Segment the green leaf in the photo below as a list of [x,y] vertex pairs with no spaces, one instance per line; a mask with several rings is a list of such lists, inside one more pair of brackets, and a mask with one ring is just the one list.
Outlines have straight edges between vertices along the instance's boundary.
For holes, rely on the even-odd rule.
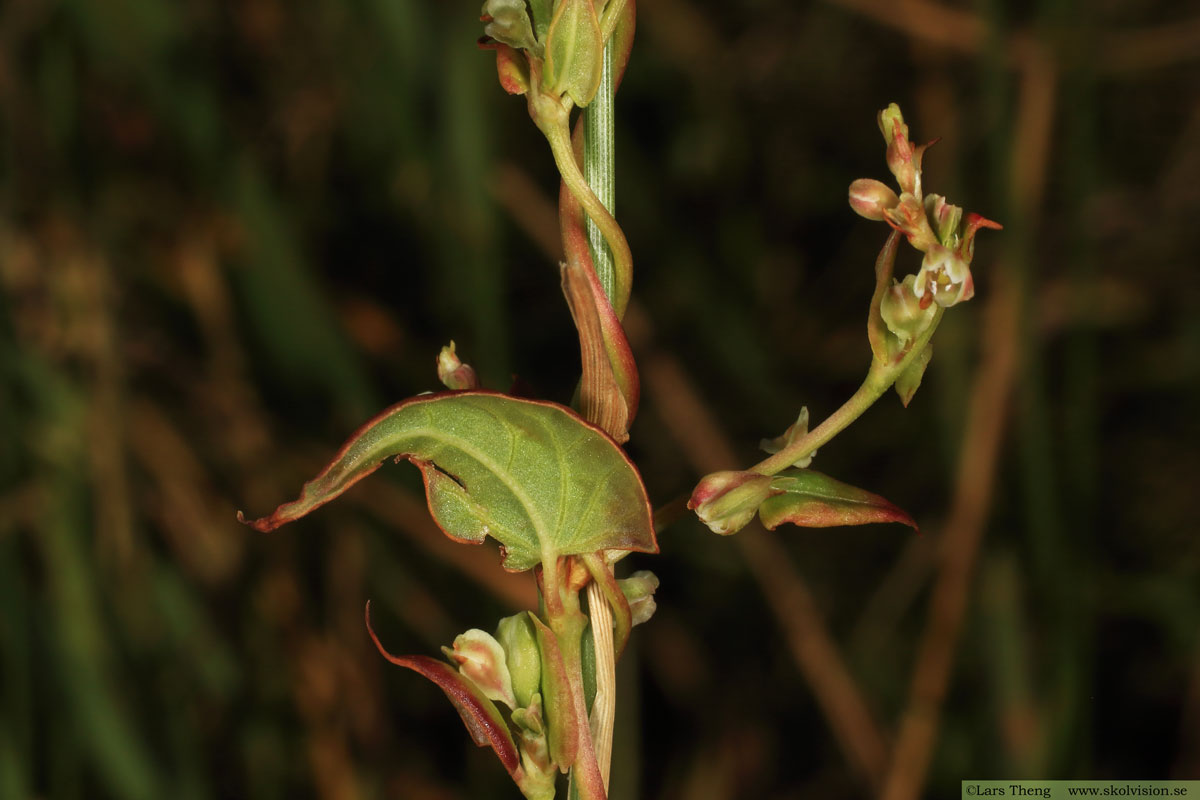
[[579,107],[588,105],[598,90],[602,76],[604,41],[598,17],[593,0],[560,0],[547,34],[545,46],[546,60],[544,74],[544,87],[555,95],[568,94]]
[[924,349],[920,352],[898,377],[894,385],[903,405],[907,407],[920,385],[925,371],[932,357],[932,344],[927,344]]
[[530,0],[529,4],[532,12],[534,30],[538,40],[542,42],[545,38],[552,18],[552,4],[551,0]]
[[629,439],[628,430],[637,411],[640,397],[640,384],[635,361],[620,320],[605,295],[594,270],[589,266],[576,262],[563,264],[561,269],[563,290],[579,335],[583,373],[580,386],[580,407],[585,416],[622,443]]
[[459,542],[481,543],[488,534],[501,543],[504,568],[514,571],[526,570],[547,559],[608,549],[657,552],[649,501],[636,468],[611,438],[561,405],[481,391],[465,391],[418,396],[390,408],[358,430],[321,474],[303,486],[300,498],[249,524],[261,531],[269,531],[301,517],[343,493],[391,457],[408,459],[422,470],[431,514],[446,534]]
[[765,527],[772,530],[785,522],[804,527],[826,527],[856,525],[883,522],[899,522],[917,528],[915,521],[905,512],[880,496],[841,482],[821,473],[806,469],[790,469],[779,474],[771,483],[772,496],[763,501],[759,509],[760,518]]
[[385,649],[372,628],[370,618],[370,603],[366,608],[366,624],[369,634],[380,653],[390,662],[415,671],[432,681],[443,691],[459,713],[474,742],[481,747],[491,746],[511,776],[517,777],[520,763],[518,750],[507,725],[495,704],[473,682],[447,663],[425,656],[395,656]]
[[557,635],[534,614],[530,613],[530,618],[534,625],[541,658],[542,690],[550,757],[553,762],[564,768],[573,765],[578,753],[579,729],[582,722],[577,718],[571,698],[571,680],[568,675]]

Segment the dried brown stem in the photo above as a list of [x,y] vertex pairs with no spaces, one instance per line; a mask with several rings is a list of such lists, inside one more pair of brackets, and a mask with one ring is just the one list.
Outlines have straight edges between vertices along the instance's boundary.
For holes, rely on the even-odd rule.
[[829,0],[833,4],[900,31],[916,39],[964,53],[977,53],[984,44],[986,33],[986,25],[978,15],[925,0]]
[[[915,40],[965,55],[977,55],[987,43],[987,23],[979,15],[929,0],[828,0],[833,4],[907,35]],[[1200,18],[1149,26],[1138,30],[1101,32],[1097,37],[1098,45],[1077,61],[1106,74],[1119,74],[1171,66],[1183,62],[1200,60]],[[1035,45],[1029,32],[1019,31],[1010,36],[1006,45],[1008,62],[1021,70]],[[1095,52],[1104,53],[1103,58],[1095,58]]]
[[1170,66],[1187,61],[1200,60],[1200,17],[1191,20],[1149,27],[1133,31],[1112,33],[1102,37],[1100,51],[1106,54],[1104,58],[1097,60],[1096,67],[1106,73],[1123,73]]

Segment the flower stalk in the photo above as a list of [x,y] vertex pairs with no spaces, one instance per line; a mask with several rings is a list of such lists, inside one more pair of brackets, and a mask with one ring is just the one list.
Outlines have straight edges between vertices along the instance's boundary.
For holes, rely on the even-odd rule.
[[541,103],[535,120],[546,137],[564,185],[582,206],[587,217],[595,224],[611,252],[613,261],[613,291],[611,303],[618,317],[622,318],[628,305],[632,284],[633,263],[631,251],[625,236],[617,221],[593,191],[576,161],[570,134],[568,112],[557,103]]
[[857,419],[893,386],[897,380],[920,355],[928,345],[941,320],[944,309],[938,305],[932,323],[915,341],[900,360],[890,364],[875,359],[862,384],[842,406],[806,435],[798,438],[778,452],[763,460],[750,469],[763,475],[775,475],[807,456],[831,440]]

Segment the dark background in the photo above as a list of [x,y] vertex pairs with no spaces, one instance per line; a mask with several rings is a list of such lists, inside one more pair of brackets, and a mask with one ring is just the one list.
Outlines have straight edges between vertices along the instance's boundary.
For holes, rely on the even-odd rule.
[[[662,555],[627,560],[662,577],[657,617],[639,630],[623,671],[614,798],[863,798],[887,780],[889,747],[929,771],[892,777],[913,796],[955,797],[962,778],[1200,778],[1200,539],[1196,534],[1200,410],[1200,8],[1179,1],[643,0],[631,68],[617,100],[618,213],[635,253],[635,303],[630,320],[645,396],[630,447],[657,504],[689,490],[701,472],[753,463],[758,439],[780,433],[805,404],[819,420],[854,390],[870,359],[864,328],[874,257],[887,231],[850,213],[845,188],[856,177],[887,178],[875,112],[899,101],[918,141],[942,137],[926,158],[926,187],[1006,225],[978,239],[975,301],[948,312],[924,386],[906,411],[891,394],[816,458],[816,467],[884,494],[919,519],[920,536],[898,525],[716,536],[689,520],[662,533]],[[372,598],[382,639],[396,652],[428,652],[533,601],[531,578],[501,573],[493,547],[452,546],[428,522],[412,467],[390,467],[312,518],[266,536],[236,524],[236,509],[260,515],[291,496],[360,422],[391,402],[436,387],[434,355],[451,338],[494,388],[518,375],[549,399],[568,400],[578,372],[578,348],[558,285],[554,167],[521,102],[499,90],[491,54],[477,50],[478,2],[402,0],[8,0],[0,6],[0,796],[18,798],[516,798],[492,754],[474,748],[442,695],[418,676],[385,663],[366,639],[361,609]]]

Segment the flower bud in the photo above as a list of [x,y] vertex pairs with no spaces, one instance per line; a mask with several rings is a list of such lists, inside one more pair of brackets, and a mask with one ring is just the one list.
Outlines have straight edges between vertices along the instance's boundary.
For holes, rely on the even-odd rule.
[[482,19],[486,22],[484,30],[485,35],[497,41],[518,49],[538,51],[538,46],[527,11],[525,0],[487,0],[482,7]]
[[910,244],[919,251],[926,251],[938,245],[937,238],[930,226],[924,206],[916,196],[906,191],[899,197],[899,202],[895,207],[885,210],[884,215],[887,222],[894,228],[905,234]]
[[705,476],[695,489],[688,503],[688,508],[694,510],[698,516],[713,532],[724,535],[735,533],[751,521],[763,501],[772,494],[770,477],[750,471],[722,471]]
[[925,199],[925,208],[930,222],[941,244],[951,248],[957,245],[960,224],[962,219],[962,208],[948,203],[942,195],[930,194]]
[[901,349],[926,330],[931,323],[935,312],[932,304],[926,303],[922,307],[922,301],[913,288],[917,277],[909,274],[902,282],[895,282],[883,296],[880,306],[880,314],[887,327],[899,340]]
[[508,669],[504,650],[496,639],[486,632],[478,629],[471,629],[456,637],[452,649],[443,647],[443,651],[458,667],[461,674],[473,682],[487,698],[515,708],[516,704],[511,677]]
[[853,210],[864,218],[876,221],[884,220],[884,211],[895,207],[899,202],[899,198],[893,190],[881,182],[873,179],[857,179],[850,185],[849,194],[849,201]]
[[477,375],[471,366],[463,363],[457,356],[455,342],[451,341],[449,345],[443,348],[439,354],[437,362],[437,367],[439,380],[448,388],[454,390],[470,390],[477,389],[479,385]]
[[909,136],[908,128],[897,105],[893,103],[886,109],[880,112],[878,119],[881,131],[887,144],[887,161],[889,168],[897,180],[898,184],[904,192],[920,195],[920,165]]
[[643,570],[634,573],[629,577],[617,581],[629,604],[632,615],[632,624],[636,626],[649,620],[656,609],[654,594],[659,585],[659,579],[650,571]]
[[527,707],[516,709],[512,715],[520,750],[524,776],[519,782],[522,793],[530,800],[554,800],[558,768],[550,755],[546,728],[543,715],[541,694],[534,694]]
[[891,144],[898,134],[907,141],[909,133],[908,128],[904,121],[901,111],[897,103],[891,103],[888,107],[880,111],[877,116],[878,124],[886,144]]
[[522,613],[502,619],[499,623],[497,631],[497,639],[504,650],[517,708],[523,708],[529,705],[533,696],[539,691],[541,676],[541,658],[534,629],[527,612]]

